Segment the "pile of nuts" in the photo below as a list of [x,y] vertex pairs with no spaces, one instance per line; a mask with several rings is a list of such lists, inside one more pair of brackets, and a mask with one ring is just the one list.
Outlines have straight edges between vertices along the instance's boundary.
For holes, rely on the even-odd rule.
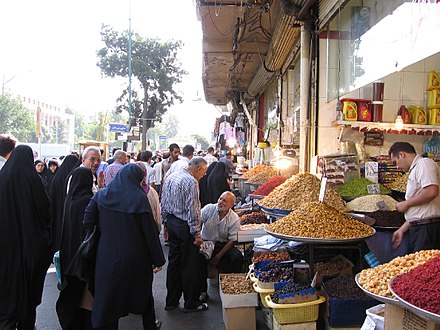
[[[313,202],[318,201],[321,183],[317,177],[309,173],[304,173],[293,176],[282,184],[274,189],[271,193],[260,201],[259,204],[267,208],[272,209],[295,210],[301,206]],[[345,211],[346,210],[344,201],[336,191],[329,187],[327,187],[324,201],[328,204],[341,211]]]
[[269,225],[265,223],[258,223],[260,224],[253,223],[249,223],[251,224],[240,225],[240,230],[243,231],[251,230],[264,229]]
[[396,191],[401,192],[406,192],[407,184],[409,173],[409,172],[399,177],[392,183],[388,185],[389,188]]
[[379,210],[378,202],[384,202],[387,207],[389,211],[395,210],[395,206],[397,203],[397,201],[391,197],[387,195],[366,195],[354,199],[346,204],[347,209],[360,212],[373,212]]
[[221,289],[224,294],[240,294],[253,293],[254,291],[251,281],[246,279],[246,274],[221,274],[220,277]]
[[289,253],[285,250],[282,250],[278,251],[270,251],[258,252],[254,252],[254,257],[253,255],[252,261],[255,263],[262,261],[268,260],[279,261],[284,261],[289,260],[291,259]]
[[397,257],[385,264],[380,265],[374,268],[362,270],[357,281],[362,285],[363,288],[372,293],[382,296],[391,298],[393,297],[388,287],[388,283],[390,279],[397,275],[405,273],[433,258],[440,255],[440,250],[424,250],[409,254],[401,257]]
[[318,202],[313,202],[302,205],[297,211],[292,212],[285,217],[268,226],[266,230],[283,235],[309,238],[328,239],[349,239],[366,237],[371,235],[375,232],[371,227],[324,203]]
[[[249,179],[255,175],[259,173],[263,173],[268,171],[269,169],[273,169],[268,166],[263,164],[259,164],[254,167],[250,169],[244,174],[239,178],[248,179],[248,181],[250,181]],[[252,180],[251,182],[253,182]]]

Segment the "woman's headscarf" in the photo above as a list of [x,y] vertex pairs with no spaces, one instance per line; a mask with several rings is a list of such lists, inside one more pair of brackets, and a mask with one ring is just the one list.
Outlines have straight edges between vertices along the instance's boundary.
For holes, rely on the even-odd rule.
[[141,182],[144,176],[143,170],[136,164],[125,164],[119,171],[111,183],[105,188],[98,191],[92,199],[101,207],[114,211],[124,213],[142,213],[147,212],[151,213],[151,209],[149,205],[148,201],[145,197],[145,193],[141,185]]
[[0,311],[5,314],[16,315],[19,322],[23,322],[29,312],[29,308],[34,308],[40,303],[46,272],[50,264],[51,257],[49,249],[50,238],[49,221],[49,201],[40,178],[35,170],[32,149],[25,145],[19,145],[13,151],[0,173],[0,258],[1,262],[0,277],[1,288]]
[[208,200],[208,178],[212,171],[216,165],[217,162],[214,162],[210,164],[204,177],[202,177],[199,181],[199,198],[201,203],[201,207],[203,207],[209,203]]
[[64,208],[64,213],[61,237],[60,251],[61,271],[63,277],[81,242],[84,232],[83,220],[85,209],[93,195],[92,189],[93,183],[93,176],[91,170],[85,167],[78,167],[73,172],[69,192],[66,197]]
[[67,193],[67,180],[71,173],[75,168],[79,167],[81,163],[79,159],[76,155],[70,154],[65,157],[61,165],[56,172],[49,192],[50,206],[50,212],[52,231],[52,251],[54,252],[58,251],[61,237],[61,231],[65,198]]
[[208,193],[208,203],[217,203],[218,199],[222,193],[226,191],[231,191],[227,181],[228,175],[225,173],[226,169],[226,165],[222,162],[216,162],[215,166],[208,178],[208,183],[207,187]]

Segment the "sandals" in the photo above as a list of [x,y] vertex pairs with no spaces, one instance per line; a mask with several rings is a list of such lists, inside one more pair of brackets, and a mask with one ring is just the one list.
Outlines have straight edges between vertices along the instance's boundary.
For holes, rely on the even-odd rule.
[[204,303],[201,304],[195,308],[194,309],[184,308],[182,310],[183,313],[187,313],[200,312],[208,310],[208,304]]

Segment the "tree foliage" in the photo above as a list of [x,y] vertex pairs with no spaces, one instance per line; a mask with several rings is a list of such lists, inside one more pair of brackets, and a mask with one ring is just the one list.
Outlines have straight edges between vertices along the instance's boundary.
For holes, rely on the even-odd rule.
[[208,146],[209,148],[209,143],[207,139],[201,135],[195,134],[190,137],[194,138],[196,141],[196,143],[199,143],[201,147],[202,150],[207,150]]
[[[181,102],[182,98],[175,89],[175,84],[180,83],[183,75],[187,73],[180,68],[180,64],[177,58],[177,54],[182,45],[181,41],[161,41],[157,39],[144,38],[136,33],[132,33],[132,99],[130,119],[129,125],[142,124],[142,115],[147,118],[145,132],[157,122],[161,122],[162,116],[170,106],[177,101]],[[97,51],[99,60],[97,64],[103,75],[111,77],[128,77],[128,31],[120,33],[103,24],[101,31],[101,36],[105,46]],[[128,86],[122,92],[117,101],[116,112],[128,111]]]
[[4,94],[6,95],[0,95],[0,133],[7,133],[11,134],[21,142],[36,142],[35,129],[35,123],[29,110],[23,106],[19,99],[12,98],[10,95]]

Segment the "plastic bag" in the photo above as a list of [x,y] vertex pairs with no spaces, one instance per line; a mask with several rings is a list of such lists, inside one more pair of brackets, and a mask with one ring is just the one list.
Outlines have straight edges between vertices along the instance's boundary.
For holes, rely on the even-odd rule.
[[206,259],[209,260],[212,256],[214,249],[215,244],[211,241],[203,241],[203,242],[200,246],[200,253],[203,254]]

